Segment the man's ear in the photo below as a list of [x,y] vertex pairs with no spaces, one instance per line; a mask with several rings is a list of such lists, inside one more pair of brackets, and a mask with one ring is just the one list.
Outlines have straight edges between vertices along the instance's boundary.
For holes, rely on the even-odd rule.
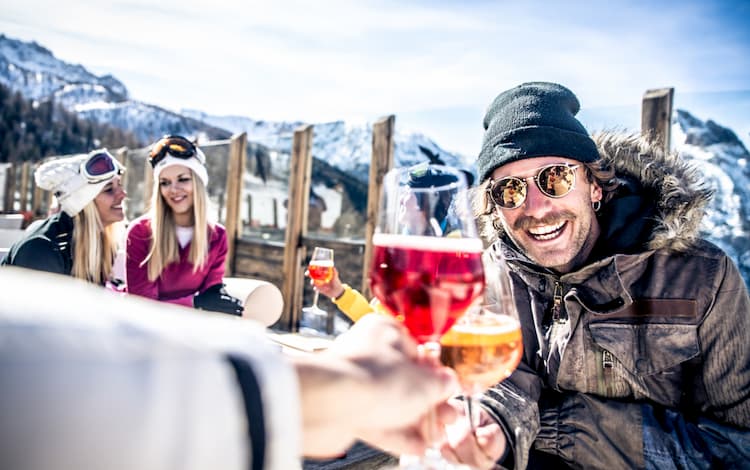
[[603,192],[601,188],[597,182],[593,182],[591,183],[591,187],[590,194],[592,203],[593,202],[602,201],[603,197]]

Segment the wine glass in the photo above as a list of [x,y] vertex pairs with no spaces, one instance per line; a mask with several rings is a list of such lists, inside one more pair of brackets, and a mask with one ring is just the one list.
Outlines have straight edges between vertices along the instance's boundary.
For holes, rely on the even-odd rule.
[[441,339],[441,363],[456,370],[463,393],[470,430],[475,437],[478,418],[478,401],[485,390],[510,376],[520,362],[523,351],[522,337],[517,308],[513,298],[509,275],[502,264],[486,264],[485,269],[487,290],[485,300],[489,303],[469,309]]
[[[300,330],[303,332],[315,334],[332,333],[331,322],[332,318],[329,319],[328,312],[318,307],[319,291],[316,289],[314,293],[313,302],[311,306],[302,309],[302,318]],[[334,253],[333,249],[325,248],[316,246],[313,251],[308,267],[308,274],[314,283],[325,283],[330,282],[333,277],[334,261]]]
[[[484,292],[484,274],[481,256],[483,245],[477,234],[475,222],[470,210],[464,176],[460,171],[440,165],[421,165],[417,167],[394,169],[386,174],[380,204],[379,219],[373,239],[373,256],[370,274],[371,291],[387,310],[403,323],[418,344],[419,361],[439,366],[440,361],[440,338],[453,324]],[[424,456],[400,456],[401,468],[443,469],[452,467],[440,454],[438,441],[433,443]],[[430,428],[434,438],[435,419],[432,415]]]

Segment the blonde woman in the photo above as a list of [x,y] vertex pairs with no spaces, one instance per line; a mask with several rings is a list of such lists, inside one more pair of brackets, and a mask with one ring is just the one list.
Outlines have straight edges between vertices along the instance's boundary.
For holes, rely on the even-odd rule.
[[61,210],[44,221],[35,229],[11,247],[2,264],[11,265],[72,276],[93,283],[103,285],[111,281],[114,286],[120,285],[123,281],[113,279],[113,266],[118,246],[118,232],[122,233],[122,223],[124,219],[123,200],[127,196],[120,180],[125,168],[105,149],[98,149],[87,154],[56,159],[42,164],[35,172],[36,186],[53,192]]
[[227,251],[227,240],[224,226],[207,221],[208,196],[206,190],[208,179],[204,153],[194,144],[182,136],[165,136],[152,145],[149,157],[153,170],[154,188],[149,212],[132,223],[128,230],[126,250],[126,267],[128,291],[151,299],[238,315],[242,315],[242,306],[239,300],[227,295],[223,287],[224,268]]

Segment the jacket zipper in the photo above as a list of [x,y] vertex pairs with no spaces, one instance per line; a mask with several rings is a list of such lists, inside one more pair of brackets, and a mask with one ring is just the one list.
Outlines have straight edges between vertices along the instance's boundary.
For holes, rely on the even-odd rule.
[[552,310],[552,321],[555,323],[561,323],[565,321],[565,318],[561,318],[562,316],[562,302],[563,298],[562,293],[562,285],[559,281],[555,281]]
[[612,396],[612,378],[614,366],[614,358],[612,354],[606,350],[602,350],[602,357],[603,383],[605,392],[605,396],[609,397]]

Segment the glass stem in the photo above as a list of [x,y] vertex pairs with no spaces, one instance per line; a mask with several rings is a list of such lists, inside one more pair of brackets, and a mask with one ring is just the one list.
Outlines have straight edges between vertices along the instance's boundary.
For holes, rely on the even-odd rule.
[[[443,428],[438,425],[437,416],[434,409],[431,409],[426,416],[428,446],[423,455],[419,456],[415,455],[401,455],[399,459],[399,468],[403,470],[446,470],[453,467],[443,458],[440,450],[444,435]],[[437,367],[440,365],[440,357],[441,351],[439,342],[433,341],[418,345],[418,356],[417,360],[421,364]]]
[[[428,434],[429,446],[424,456],[433,458],[440,455],[440,432],[437,421],[437,417],[434,409],[430,409],[427,416]],[[426,364],[437,368],[440,364],[441,346],[439,342],[433,341],[418,345],[418,359],[420,363]]]
[[314,295],[312,307],[317,308],[318,306],[319,291],[318,290],[314,290]]
[[464,398],[466,409],[467,417],[469,421],[470,430],[473,436],[476,438],[476,433],[477,423],[479,415],[476,402],[477,398],[474,394],[467,393]]

